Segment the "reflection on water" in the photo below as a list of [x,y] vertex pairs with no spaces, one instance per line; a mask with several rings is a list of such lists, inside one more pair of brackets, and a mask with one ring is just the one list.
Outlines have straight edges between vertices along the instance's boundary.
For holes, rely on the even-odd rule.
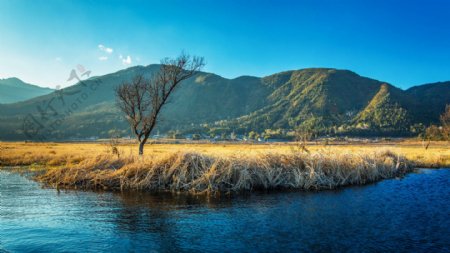
[[52,189],[41,189],[39,185],[15,173],[0,171],[0,252],[33,251],[47,252],[52,251],[74,252],[99,251],[127,252],[132,251],[168,252],[181,251],[267,251],[332,251],[339,252],[418,251],[429,252],[450,250],[450,169],[436,170],[421,170],[402,179],[387,180],[371,185],[360,187],[352,187],[335,191],[311,192],[297,192],[264,194],[260,193],[230,198],[212,199],[181,195],[128,193],[124,194],[81,192],[69,191],[60,193]]

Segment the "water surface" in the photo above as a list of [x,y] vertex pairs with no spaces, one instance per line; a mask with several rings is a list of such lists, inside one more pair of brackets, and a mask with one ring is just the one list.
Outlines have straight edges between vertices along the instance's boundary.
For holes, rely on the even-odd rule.
[[99,251],[120,252],[189,252],[196,251],[231,252],[236,251],[253,252],[257,251],[310,252],[375,252],[384,251],[407,252],[450,252],[450,169],[435,170],[420,170],[401,179],[386,180],[372,185],[345,188],[336,191],[276,193],[266,194],[260,193],[230,198],[212,199],[162,194],[157,195],[132,193],[126,194],[66,191],[61,193],[53,189],[43,189],[36,183],[16,173],[0,171],[0,252],[95,252]]

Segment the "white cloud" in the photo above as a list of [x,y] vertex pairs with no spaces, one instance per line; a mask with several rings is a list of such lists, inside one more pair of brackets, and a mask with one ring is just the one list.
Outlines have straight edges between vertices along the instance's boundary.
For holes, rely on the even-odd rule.
[[102,56],[98,58],[100,61],[104,61],[108,60],[108,57],[106,56]]
[[130,56],[128,56],[125,58],[120,55],[120,59],[122,59],[122,63],[125,65],[130,65],[132,62],[132,60]]
[[100,50],[109,54],[110,54],[114,51],[113,50],[112,48],[109,48],[101,44],[99,44],[98,47]]

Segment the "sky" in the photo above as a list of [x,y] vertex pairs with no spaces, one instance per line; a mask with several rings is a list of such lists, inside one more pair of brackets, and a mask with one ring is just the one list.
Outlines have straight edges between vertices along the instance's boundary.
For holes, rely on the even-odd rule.
[[95,75],[102,75],[132,66],[154,64],[166,57],[177,57],[183,50],[193,55],[203,56],[207,63],[203,71],[212,72],[227,78],[234,78],[242,75],[265,76],[282,71],[314,67],[326,67],[351,70],[359,74],[392,84],[405,89],[412,86],[426,83],[450,80],[450,0],[385,0],[332,0],[264,1],[242,0],[152,1],[14,0],[0,0],[0,78],[17,77],[29,83],[50,87],[64,87],[74,84],[67,81],[71,70],[81,65]]

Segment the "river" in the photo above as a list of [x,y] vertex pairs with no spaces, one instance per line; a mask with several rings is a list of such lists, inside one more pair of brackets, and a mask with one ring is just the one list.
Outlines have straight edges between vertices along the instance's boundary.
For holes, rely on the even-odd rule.
[[60,191],[43,188],[25,176],[4,170],[0,172],[0,252],[194,252],[358,252],[377,252],[384,251],[407,252],[450,252],[450,169],[429,170],[422,169],[403,178],[386,180],[370,185],[349,187],[332,191],[304,192],[255,193],[232,197],[210,198],[167,194],[105,193],[74,191]]

